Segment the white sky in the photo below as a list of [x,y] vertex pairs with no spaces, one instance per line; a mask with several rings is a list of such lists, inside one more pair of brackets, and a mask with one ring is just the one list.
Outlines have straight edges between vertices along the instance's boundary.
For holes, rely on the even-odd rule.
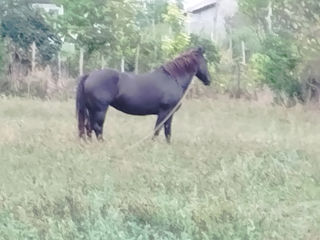
[[187,8],[197,3],[198,2],[202,1],[200,0],[184,0],[184,4],[185,8]]

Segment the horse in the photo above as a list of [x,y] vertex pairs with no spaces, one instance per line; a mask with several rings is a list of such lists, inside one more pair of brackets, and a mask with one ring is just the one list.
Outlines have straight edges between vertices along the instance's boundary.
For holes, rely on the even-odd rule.
[[[160,130],[158,126],[176,106],[191,82],[193,77],[195,76],[202,81],[204,85],[210,85],[211,79],[204,54],[204,50],[201,46],[189,50],[181,54],[173,60],[168,62],[148,73],[140,74],[126,73],[111,69],[96,70],[88,74],[82,75],[79,79],[76,94],[76,110],[78,121],[78,129],[80,139],[86,139],[85,133],[90,140],[92,137],[92,131],[94,131],[97,139],[103,141],[103,127],[107,110],[109,106],[128,114],[145,116],[146,115],[157,115],[153,139],[159,135]],[[173,114],[164,122],[164,131],[167,143],[170,143],[171,137],[171,126]]]

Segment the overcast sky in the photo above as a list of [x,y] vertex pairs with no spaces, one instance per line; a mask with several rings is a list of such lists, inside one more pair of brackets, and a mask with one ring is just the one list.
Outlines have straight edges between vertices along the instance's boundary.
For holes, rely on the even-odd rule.
[[196,4],[196,2],[202,1],[200,0],[184,0],[184,4],[185,8],[187,8],[195,4]]

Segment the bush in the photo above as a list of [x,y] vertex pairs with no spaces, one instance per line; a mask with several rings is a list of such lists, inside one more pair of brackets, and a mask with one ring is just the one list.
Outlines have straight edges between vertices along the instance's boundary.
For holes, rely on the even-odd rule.
[[217,47],[216,46],[213,42],[205,38],[202,38],[197,35],[193,34],[191,34],[190,37],[190,47],[202,46],[205,50],[205,52],[206,58],[209,64],[213,64],[216,65],[220,62],[221,58],[220,54]]
[[289,40],[280,37],[276,35],[270,35],[262,42],[262,50],[260,54],[256,54],[252,57],[250,62],[253,72],[256,72],[255,76],[263,83],[270,87],[277,97],[281,96],[284,93],[287,97],[292,98],[296,96],[301,94],[301,85],[298,79],[297,74],[298,58],[298,53],[295,45]]

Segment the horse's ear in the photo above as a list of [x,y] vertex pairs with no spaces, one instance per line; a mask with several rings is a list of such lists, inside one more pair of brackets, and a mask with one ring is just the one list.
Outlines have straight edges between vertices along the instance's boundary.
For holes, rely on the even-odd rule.
[[198,47],[197,48],[197,52],[201,54],[204,54],[205,52],[204,48],[200,46]]

